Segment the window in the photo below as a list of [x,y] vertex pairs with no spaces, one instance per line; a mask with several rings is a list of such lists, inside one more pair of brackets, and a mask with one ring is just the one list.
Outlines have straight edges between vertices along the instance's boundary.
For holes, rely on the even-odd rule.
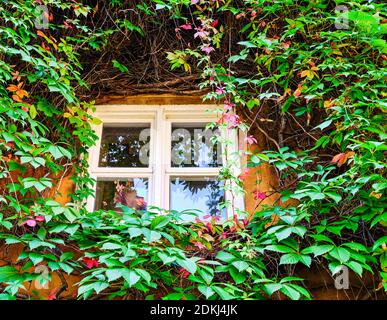
[[[97,106],[96,116],[102,120],[102,124],[95,127],[96,132],[100,138],[95,147],[91,148],[89,160],[91,176],[97,181],[95,188],[95,197],[88,200],[88,210],[107,209],[119,210],[116,204],[122,204],[141,210],[153,205],[168,210],[200,210],[202,215],[212,215],[227,219],[229,211],[219,204],[232,197],[222,181],[216,180],[224,160],[224,146],[220,143],[221,138],[230,133],[208,128],[209,123],[217,120],[216,115],[206,111],[207,107],[200,105],[169,106],[129,105],[108,105],[106,106]],[[243,210],[243,199],[233,199],[233,204]],[[186,219],[193,219],[187,214]]]

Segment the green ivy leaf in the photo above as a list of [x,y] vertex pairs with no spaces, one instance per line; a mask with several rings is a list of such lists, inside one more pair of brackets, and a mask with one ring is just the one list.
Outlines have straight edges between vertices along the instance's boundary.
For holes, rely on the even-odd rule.
[[215,294],[215,292],[210,286],[200,285],[199,284],[198,289],[203,295],[204,295],[206,299],[208,299]]
[[329,255],[336,259],[342,264],[346,262],[350,259],[350,255],[349,251],[345,249],[340,247],[337,247],[329,251]]
[[133,287],[140,279],[140,277],[136,272],[132,270],[125,269],[122,271],[122,275],[126,281],[128,283],[129,287]]

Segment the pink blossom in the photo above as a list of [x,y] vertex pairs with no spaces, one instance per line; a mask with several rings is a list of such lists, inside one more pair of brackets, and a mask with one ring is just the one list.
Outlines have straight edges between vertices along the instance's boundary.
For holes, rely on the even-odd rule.
[[228,129],[232,129],[238,126],[241,122],[238,116],[232,113],[224,113],[218,121],[217,123],[218,125],[221,124],[228,123]]
[[118,192],[122,192],[124,190],[125,186],[118,183],[117,183],[116,187],[116,191]]
[[25,225],[26,224],[31,227],[35,227],[37,223],[36,221],[32,219],[29,219],[21,223],[21,225]]
[[291,41],[287,41],[280,44],[286,49],[288,49],[290,47],[291,43]]
[[249,137],[248,135],[245,139],[245,140],[249,145],[256,144],[257,142],[256,138],[254,138],[251,134]]
[[93,258],[87,257],[86,256],[81,259],[86,263],[87,268],[90,269],[94,267],[98,267],[99,265],[97,260]]
[[202,46],[201,50],[207,54],[207,55],[211,53],[211,52],[215,50],[213,47],[207,44]]
[[226,92],[224,88],[217,87],[215,91],[216,94],[220,95],[225,93]]
[[73,29],[73,26],[70,25],[71,22],[69,20],[65,20],[67,21],[64,21],[64,25],[66,29]]
[[179,27],[185,30],[192,30],[192,28],[191,24],[184,24]]
[[35,227],[37,224],[37,222],[41,222],[45,221],[45,217],[43,216],[39,216],[33,217],[29,216],[28,219],[22,222],[21,225],[25,225],[26,224],[31,227]]
[[210,76],[209,79],[210,81],[214,81],[214,77],[212,76]]
[[193,5],[199,3],[199,0],[191,0],[191,5]]
[[226,115],[225,113],[224,119],[228,124],[228,129],[233,129],[237,127],[241,122],[238,115],[231,113],[227,113]]
[[194,38],[200,37],[202,39],[208,38],[207,37],[209,33],[209,32],[204,30],[204,28],[200,27],[195,29],[198,31],[194,34]]
[[230,102],[231,101],[227,100],[224,102],[224,109],[228,111],[232,110],[233,107],[235,107],[235,104]]
[[56,294],[58,290],[58,288],[55,288],[51,290],[49,296],[48,295],[48,300],[55,300],[57,299]]
[[211,223],[209,222],[206,223],[207,232],[212,233],[213,231],[213,227]]
[[194,242],[193,244],[200,249],[205,249],[205,247],[202,243],[198,242]]
[[182,278],[187,278],[190,274],[191,273],[184,268],[180,268],[182,269],[179,269],[179,272],[182,276]]
[[246,180],[247,176],[248,177],[250,173],[250,168],[244,168],[243,172],[239,175],[239,179],[243,181]]
[[254,193],[253,191],[254,199],[257,200],[263,200],[267,198],[267,197],[266,193],[262,192],[258,190],[257,189]]

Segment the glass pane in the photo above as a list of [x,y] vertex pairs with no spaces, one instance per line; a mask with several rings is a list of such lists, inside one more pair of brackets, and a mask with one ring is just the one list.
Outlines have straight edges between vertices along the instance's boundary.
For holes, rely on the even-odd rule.
[[222,165],[221,149],[220,142],[216,143],[216,137],[219,136],[219,130],[205,129],[206,124],[198,124],[196,123],[190,124],[172,123],[171,148],[172,146],[171,155],[171,167],[218,167]]
[[[199,216],[199,218],[208,215],[226,218],[226,209],[219,209],[219,204],[224,201],[224,197],[223,182],[215,180],[214,178],[206,178],[202,177],[198,178],[188,178],[176,177],[171,179],[170,190],[170,208],[173,210],[182,211],[188,209],[196,209],[202,212]],[[190,220],[195,218],[187,216],[185,219]]]
[[104,125],[102,134],[99,161],[99,167],[148,167],[149,163],[150,124],[129,124],[124,126]]
[[117,204],[121,204],[139,210],[146,210],[148,199],[148,179],[144,178],[126,178],[121,179],[115,178],[103,178],[97,180],[96,196],[95,205],[95,210],[103,209],[106,210],[116,210]]

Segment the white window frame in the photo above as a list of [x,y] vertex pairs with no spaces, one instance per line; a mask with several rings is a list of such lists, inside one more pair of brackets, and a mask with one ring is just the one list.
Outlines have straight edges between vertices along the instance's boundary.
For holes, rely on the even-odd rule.
[[[171,129],[172,123],[210,123],[218,120],[215,112],[209,111],[215,106],[192,104],[189,105],[97,105],[94,115],[103,122],[99,125],[94,125],[93,128],[99,138],[89,152],[89,172],[92,178],[96,179],[101,178],[148,178],[148,204],[167,210],[169,209],[170,195],[170,177],[218,177],[221,167],[202,168],[198,167],[171,167]],[[132,123],[150,123],[151,132],[149,168],[122,168],[98,167],[103,125],[123,125]],[[230,137],[236,142],[227,147],[228,154],[236,153],[238,149],[238,135],[244,133],[228,130],[221,130],[222,136]],[[234,209],[244,211],[244,200],[242,196],[236,196],[234,200]],[[89,211],[94,211],[95,197],[88,197],[86,206]],[[225,195],[226,200],[231,199],[231,192],[226,190]],[[232,216],[233,208],[227,208],[227,217]],[[236,174],[240,169],[240,162],[237,160],[237,165],[234,169]],[[95,196],[96,188],[96,183],[93,190]]]

